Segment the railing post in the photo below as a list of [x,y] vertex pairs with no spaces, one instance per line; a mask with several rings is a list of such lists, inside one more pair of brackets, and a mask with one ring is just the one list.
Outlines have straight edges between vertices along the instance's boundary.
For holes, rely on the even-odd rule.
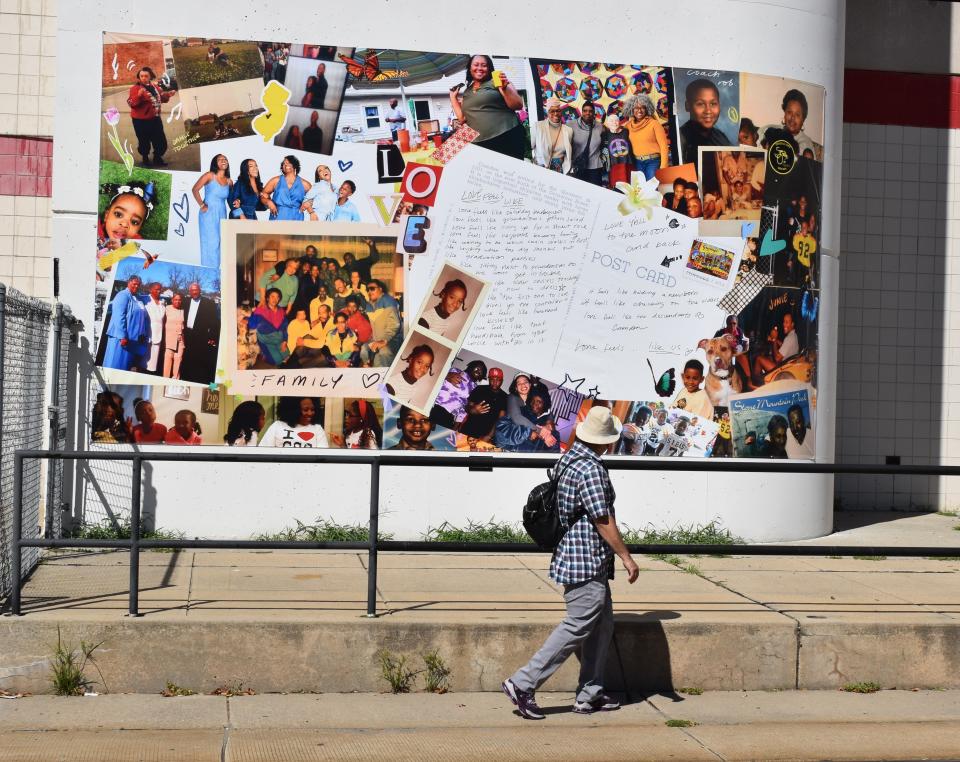
[[[48,409],[49,429],[48,451],[57,452],[58,446],[60,423],[60,383],[62,327],[64,320],[63,304],[57,302],[54,315],[52,357],[50,405]],[[54,511],[60,512],[60,504],[54,505],[52,500],[56,484],[56,470],[62,470],[63,462],[52,458],[47,463],[47,487],[45,505],[44,538],[53,538]],[[58,260],[55,260],[55,274],[58,273]]]
[[139,584],[139,569],[141,501],[141,484],[142,458],[138,456],[133,458],[130,524],[131,528],[129,570],[130,577],[129,600],[129,615],[135,617],[139,616],[138,606]]
[[379,509],[379,485],[380,463],[378,458],[371,462],[370,491],[369,537],[368,566],[367,617],[376,618],[377,574],[378,531]]
[[12,570],[12,585],[10,597],[11,613],[16,616],[21,616],[21,582],[22,552],[20,543],[22,532],[22,475],[23,457],[18,451],[14,456],[14,484],[12,526],[10,544],[10,555]]

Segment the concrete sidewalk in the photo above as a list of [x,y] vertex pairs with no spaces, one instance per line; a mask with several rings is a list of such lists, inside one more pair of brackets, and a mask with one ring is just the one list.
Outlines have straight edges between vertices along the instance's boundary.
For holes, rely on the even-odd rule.
[[[188,551],[141,554],[141,619],[126,618],[128,563],[126,553],[73,553],[48,558],[23,589],[25,618],[0,617],[0,689],[47,692],[48,660],[59,627],[68,641],[105,641],[98,655],[110,691],[157,692],[168,680],[203,691],[240,681],[259,691],[376,691],[384,687],[373,656],[381,647],[418,661],[424,652],[437,648],[453,669],[456,690],[491,691],[533,651],[562,616],[562,597],[547,577],[548,555],[381,554],[378,581],[378,620],[365,619],[366,553]],[[716,690],[823,689],[863,680],[900,688],[960,688],[960,559],[785,557],[684,558],[673,564],[642,557],[640,581],[629,587],[620,573],[613,586],[621,662],[610,659],[611,683],[639,691],[684,686]],[[814,542],[829,544],[960,546],[959,518],[930,514],[838,514],[839,518],[874,522]],[[560,690],[574,687],[575,667],[566,665],[552,684]]]
[[[91,698],[32,697],[0,702],[0,760],[185,760],[265,761],[338,760],[547,760],[570,759],[609,760],[865,760],[956,759],[960,744],[960,691],[886,691],[870,695],[795,691],[778,693],[745,692],[669,697],[652,695],[615,712],[582,717],[569,712],[572,694],[543,693],[539,696],[548,718],[542,722],[522,721],[504,696],[490,693],[412,694],[263,695],[228,698],[205,696],[174,698],[144,695],[116,695]],[[688,720],[690,727],[669,727],[667,720]]]

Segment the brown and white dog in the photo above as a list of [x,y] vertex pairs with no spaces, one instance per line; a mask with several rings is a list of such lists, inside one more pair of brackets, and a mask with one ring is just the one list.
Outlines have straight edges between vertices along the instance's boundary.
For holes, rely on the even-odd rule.
[[736,356],[743,351],[743,347],[738,347],[735,337],[729,334],[724,334],[719,337],[704,339],[699,342],[698,347],[705,351],[707,363],[707,373],[704,388],[711,403],[716,407],[729,407],[729,395],[742,392],[742,383],[735,370]]

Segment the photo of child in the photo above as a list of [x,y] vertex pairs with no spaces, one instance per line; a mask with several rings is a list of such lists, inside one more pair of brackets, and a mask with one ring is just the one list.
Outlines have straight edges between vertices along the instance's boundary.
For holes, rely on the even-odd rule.
[[387,393],[392,399],[425,415],[429,415],[430,408],[442,382],[444,373],[454,352],[451,348],[430,337],[419,329],[414,329],[407,338],[397,355],[397,359],[387,375],[385,388]]
[[385,416],[384,424],[385,428],[383,449],[390,450],[451,451],[455,449],[453,442],[454,432],[435,423],[431,418],[408,407],[400,405],[392,408]]
[[670,407],[682,409],[690,415],[711,419],[713,415],[713,406],[706,392],[702,387],[704,378],[704,366],[698,359],[691,359],[685,363],[681,377],[682,387],[677,393]]
[[430,289],[430,294],[417,317],[413,322],[430,333],[442,337],[457,346],[461,343],[474,316],[478,312],[483,300],[487,283],[450,263],[445,263],[437,275]]
[[704,146],[736,146],[740,120],[733,122],[730,115],[738,113],[740,97],[740,73],[732,71],[708,71],[674,68],[673,73],[677,120],[679,125],[680,160],[685,163],[699,161],[699,147]]
[[109,161],[100,161],[100,181],[98,203],[98,249],[106,246],[112,249],[131,240],[167,240],[172,175],[168,173],[135,167],[131,175],[123,165]]

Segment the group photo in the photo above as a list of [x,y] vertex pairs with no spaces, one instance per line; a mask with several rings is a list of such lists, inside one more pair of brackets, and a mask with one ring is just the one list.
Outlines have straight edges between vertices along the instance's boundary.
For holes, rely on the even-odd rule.
[[577,421],[577,414],[584,397],[580,394],[522,370],[462,348],[456,355],[443,379],[429,416],[434,425],[454,434],[457,447],[475,451],[481,450],[534,453],[539,452],[560,452],[567,446]]
[[153,377],[155,384],[167,379],[209,384],[215,380],[220,336],[220,274],[218,269],[160,261],[150,262],[138,257],[128,257],[118,264],[109,290],[106,310],[99,332],[97,363],[101,368],[128,371]]
[[[274,232],[240,233],[235,236],[236,356],[236,370],[351,368],[389,368],[403,340],[403,256],[396,253],[396,237],[384,236],[381,227],[312,225],[312,229],[336,230],[341,232],[307,234]],[[270,223],[253,226],[258,230],[276,230]],[[360,235],[344,234],[357,228]]]

